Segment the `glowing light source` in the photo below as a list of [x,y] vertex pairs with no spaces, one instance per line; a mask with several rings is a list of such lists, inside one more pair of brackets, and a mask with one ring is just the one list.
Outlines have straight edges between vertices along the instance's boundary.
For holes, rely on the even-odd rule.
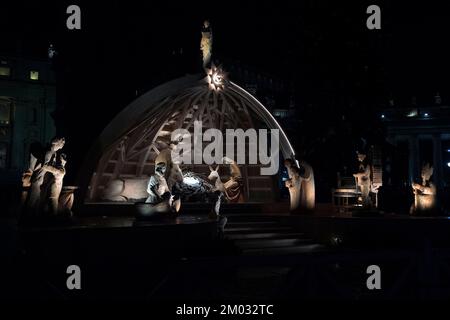
[[382,113],[381,118],[384,119],[385,117],[384,113],[383,115]]
[[2,67],[4,66],[0,67],[0,76],[2,76],[9,77],[11,73],[11,69],[8,67]]
[[406,116],[409,117],[415,117],[419,114],[418,113],[417,109],[415,109],[411,110],[409,113],[408,112]]
[[37,71],[34,70],[30,71],[30,80],[39,80],[39,72]]
[[223,90],[225,85],[226,75],[220,67],[216,67],[213,65],[211,69],[207,69],[207,81],[211,90],[218,91]]
[[424,113],[424,117],[428,117],[430,115],[428,113]]
[[447,165],[450,169],[450,162],[448,162]]

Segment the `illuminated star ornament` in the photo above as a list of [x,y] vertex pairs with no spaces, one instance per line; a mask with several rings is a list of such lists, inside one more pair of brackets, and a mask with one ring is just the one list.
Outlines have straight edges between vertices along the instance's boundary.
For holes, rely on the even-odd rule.
[[207,75],[206,79],[209,86],[210,90],[219,91],[224,89],[226,80],[226,76],[227,74],[220,68],[222,67],[216,67],[212,65],[211,69],[207,69]]

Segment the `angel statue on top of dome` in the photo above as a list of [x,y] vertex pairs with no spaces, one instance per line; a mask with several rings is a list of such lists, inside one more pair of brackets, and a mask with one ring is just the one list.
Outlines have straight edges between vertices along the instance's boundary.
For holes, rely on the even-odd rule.
[[211,26],[209,21],[205,19],[201,32],[202,36],[200,46],[200,50],[202,51],[203,63],[203,67],[207,69],[211,61],[212,52],[212,48],[213,38]]

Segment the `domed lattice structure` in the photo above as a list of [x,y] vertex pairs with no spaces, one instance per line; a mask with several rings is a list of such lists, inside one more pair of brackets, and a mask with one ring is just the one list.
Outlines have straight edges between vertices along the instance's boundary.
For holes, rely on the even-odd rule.
[[[206,78],[202,75],[191,75],[161,85],[141,96],[124,109],[105,129],[90,152],[80,177],[89,177],[90,181],[80,181],[87,201],[100,201],[103,190],[113,179],[140,178],[144,179],[154,173],[154,161],[159,152],[169,146],[172,131],[181,128],[193,132],[194,121],[201,120],[203,129],[216,128],[223,132],[227,129],[280,129],[280,155],[286,158],[294,156],[294,151],[282,129],[267,109],[250,94],[237,85],[223,78],[211,74]],[[274,201],[277,193],[273,189],[277,187],[277,176],[260,176],[260,164],[252,165],[240,165],[244,186],[244,194],[247,201],[266,202]],[[207,164],[201,165],[183,165],[181,169],[205,175],[210,172]],[[223,165],[219,171],[224,181],[229,170]]]

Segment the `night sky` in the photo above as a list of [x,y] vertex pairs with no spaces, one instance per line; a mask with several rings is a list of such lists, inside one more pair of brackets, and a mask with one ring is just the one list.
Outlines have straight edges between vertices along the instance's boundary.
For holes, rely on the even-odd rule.
[[[444,89],[449,86],[447,78],[449,49],[446,43],[448,32],[446,6],[431,1],[424,4],[408,2],[404,3],[374,2],[382,8],[382,30],[370,31],[365,26],[367,2],[341,4],[334,1],[265,2],[257,1],[242,2],[218,1],[175,2],[171,1],[112,1],[95,4],[90,1],[16,1],[9,3],[5,0],[1,5],[2,52],[15,51],[20,44],[23,54],[45,57],[49,41],[54,43],[59,50],[61,59],[66,68],[78,69],[84,65],[92,73],[105,74],[108,70],[119,71],[119,76],[132,76],[134,86],[144,86],[149,73],[169,67],[161,63],[175,50],[182,48],[187,62],[179,73],[196,71],[193,66],[197,64],[201,22],[207,17],[212,21],[214,33],[214,54],[242,60],[266,71],[293,78],[304,85],[313,82],[315,88],[324,87],[330,81],[357,83],[360,70],[373,70],[371,76],[383,81],[385,89],[395,94],[421,91],[417,95]],[[74,2],[82,8],[82,31],[70,31],[65,28],[66,7]],[[130,79],[115,79],[126,83]],[[298,87],[298,91],[309,91]]]
[[[68,138],[67,150],[76,163],[80,163],[85,152],[89,147],[86,141],[93,141],[112,118],[138,95],[157,85],[185,74],[201,72],[199,44],[201,24],[205,18],[211,19],[214,36],[213,55],[241,61],[262,71],[274,74],[292,83],[300,117],[304,120],[303,135],[307,131],[314,135],[327,130],[345,117],[351,121],[348,125],[363,130],[368,127],[361,117],[367,117],[393,97],[397,105],[409,105],[412,96],[416,96],[419,105],[431,105],[436,92],[440,92],[444,104],[448,104],[450,97],[448,29],[448,11],[444,5],[429,1],[420,3],[379,1],[373,2],[346,3],[335,1],[291,1],[287,2],[235,1],[115,1],[94,4],[90,1],[2,1],[0,5],[1,53],[46,58],[48,43],[53,43],[59,53],[55,66],[58,78],[58,112],[56,116],[58,133]],[[82,31],[66,30],[66,9],[69,4],[78,4],[82,11]],[[382,15],[382,30],[367,30],[366,25],[366,7],[371,4],[380,5]]]

